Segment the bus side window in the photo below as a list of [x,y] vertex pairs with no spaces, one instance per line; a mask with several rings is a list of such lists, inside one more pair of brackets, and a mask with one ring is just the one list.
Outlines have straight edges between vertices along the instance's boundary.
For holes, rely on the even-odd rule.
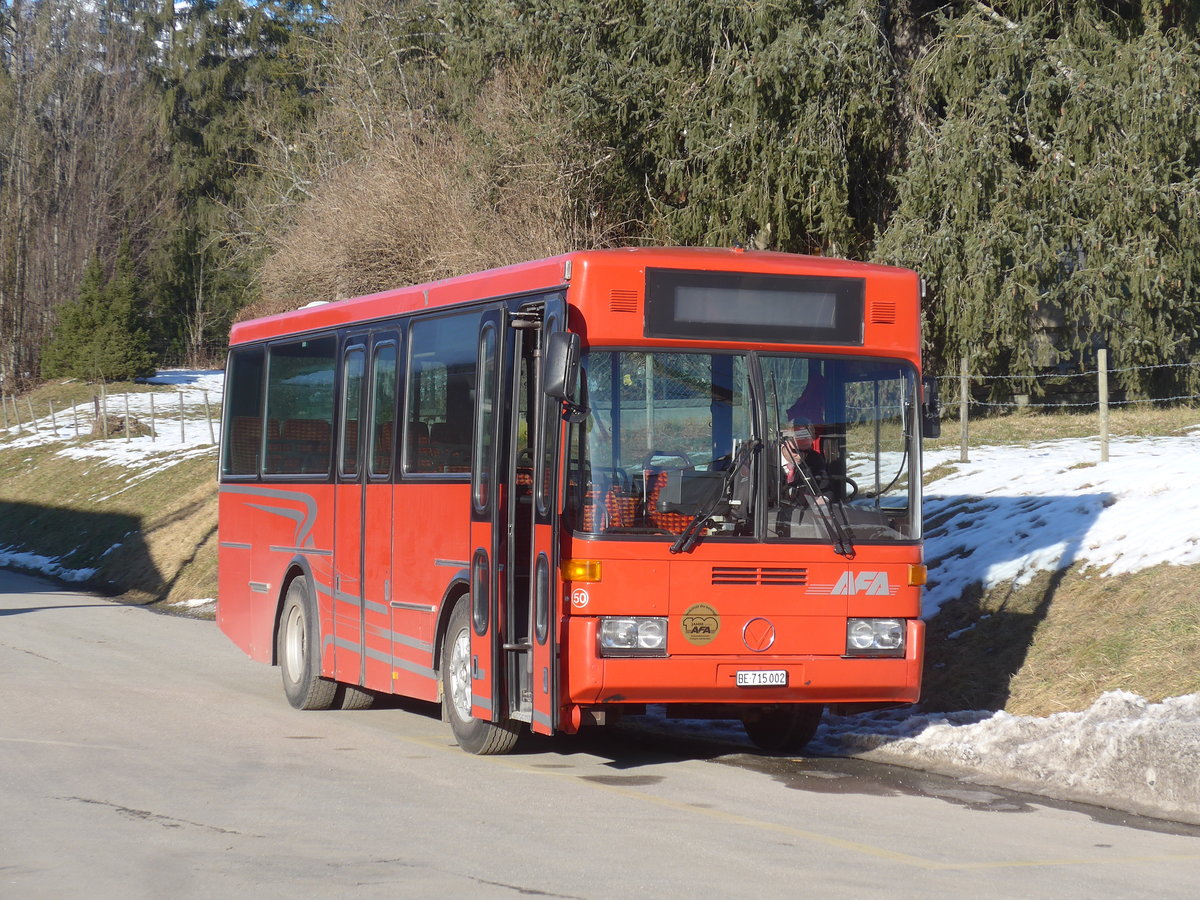
[[[466,473],[470,470],[476,358],[480,312],[473,310],[455,315],[426,318],[415,321],[411,328],[411,349],[407,372],[407,414],[409,421],[409,442],[406,471],[417,473]],[[428,427],[428,452],[422,452],[420,442],[424,435],[415,428],[419,423]]]
[[398,348],[394,341],[387,341],[375,346],[372,365],[370,401],[371,406],[367,416],[370,427],[368,454],[370,473],[375,476],[391,475],[393,454],[393,420],[395,416]]
[[[332,448],[333,395],[336,341],[333,335],[274,345],[270,349],[267,371],[267,456],[264,471],[268,474],[302,474],[323,476],[328,475]],[[279,427],[278,438],[271,434],[274,427]]]

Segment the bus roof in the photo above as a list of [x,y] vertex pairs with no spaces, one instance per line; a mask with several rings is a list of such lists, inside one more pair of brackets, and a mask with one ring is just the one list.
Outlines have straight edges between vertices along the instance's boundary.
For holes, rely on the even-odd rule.
[[318,300],[301,309],[235,324],[231,330],[230,345],[306,333],[478,300],[542,291],[570,285],[580,275],[608,270],[642,273],[648,268],[754,272],[768,274],[803,274],[836,277],[881,278],[915,283],[916,273],[892,267],[832,258],[736,248],[640,247],[572,252],[553,257],[390,290],[354,298],[325,302]]

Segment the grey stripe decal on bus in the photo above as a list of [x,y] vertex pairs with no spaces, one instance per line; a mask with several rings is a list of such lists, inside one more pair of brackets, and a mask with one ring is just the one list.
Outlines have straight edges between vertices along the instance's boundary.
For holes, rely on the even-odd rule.
[[280,506],[273,506],[258,504],[248,504],[255,508],[293,520],[297,524],[293,543],[298,546],[302,546],[310,542],[310,536],[316,520],[317,506],[315,498],[301,491],[293,491],[249,485],[222,485],[220,491],[232,494],[238,494],[299,503],[304,507],[303,511]]
[[[399,669],[432,679],[436,677],[434,670],[427,666],[405,660],[395,659],[386,654],[368,648],[366,656],[371,659],[384,663],[394,669]],[[335,638],[326,640],[327,644],[331,642],[339,648],[358,653],[360,652],[357,643],[341,638]]]
[[390,606],[394,609],[400,609],[427,613],[431,614],[435,612],[437,607],[433,605],[404,602],[402,601],[391,601]]
[[326,550],[309,547],[299,547],[277,546],[271,545],[268,550],[275,552],[293,554],[297,553],[312,556],[333,556],[333,550]]
[[[373,629],[372,634],[394,645],[398,645],[410,648],[432,656],[433,648],[431,643],[386,629]],[[342,637],[336,637],[337,646],[359,653],[360,646],[357,641]],[[372,655],[378,652],[368,648],[368,655]],[[326,636],[325,644],[327,646],[331,638]]]

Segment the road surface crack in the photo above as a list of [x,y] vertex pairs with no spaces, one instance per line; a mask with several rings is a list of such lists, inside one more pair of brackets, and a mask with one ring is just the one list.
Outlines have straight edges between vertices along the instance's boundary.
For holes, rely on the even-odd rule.
[[145,810],[134,809],[106,801],[79,797],[64,797],[59,799],[75,802],[107,807],[132,820],[152,822],[166,828],[194,827],[220,834],[233,835],[241,835],[241,832],[210,825],[175,818],[158,814]]

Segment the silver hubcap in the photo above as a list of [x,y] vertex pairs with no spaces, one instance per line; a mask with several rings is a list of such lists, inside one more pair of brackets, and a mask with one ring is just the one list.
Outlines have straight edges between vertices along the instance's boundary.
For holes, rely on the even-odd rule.
[[468,629],[464,628],[458,634],[451,648],[449,664],[450,699],[455,712],[462,721],[471,721],[471,709],[470,642]]
[[286,673],[289,679],[293,682],[297,681],[302,670],[306,647],[306,639],[303,615],[298,607],[293,607],[290,611],[285,625],[284,644],[284,650]]

